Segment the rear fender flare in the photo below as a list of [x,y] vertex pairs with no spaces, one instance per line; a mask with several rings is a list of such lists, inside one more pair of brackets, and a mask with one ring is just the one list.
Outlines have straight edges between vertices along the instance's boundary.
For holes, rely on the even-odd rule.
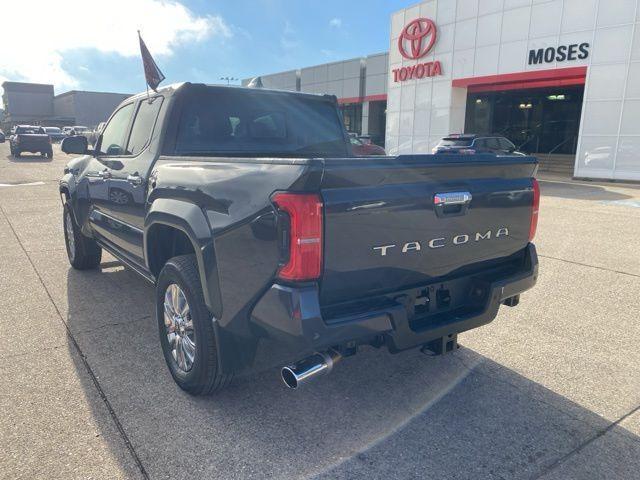
[[151,271],[148,255],[149,249],[149,243],[148,233],[153,225],[162,224],[181,230],[188,237],[192,244],[195,252],[205,303],[215,318],[220,318],[222,314],[222,305],[217,265],[212,232],[208,221],[201,209],[194,204],[185,201],[172,199],[157,199],[152,204],[145,219],[143,238],[145,265]]

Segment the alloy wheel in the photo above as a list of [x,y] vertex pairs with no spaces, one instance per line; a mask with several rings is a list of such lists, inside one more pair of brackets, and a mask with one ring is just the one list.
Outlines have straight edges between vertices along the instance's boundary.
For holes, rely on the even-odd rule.
[[195,333],[189,305],[182,289],[177,284],[173,283],[167,287],[164,297],[164,315],[165,331],[172,356],[178,367],[182,372],[187,372],[191,370],[193,366],[196,354]]
[[65,225],[66,239],[70,260],[73,262],[75,258],[75,241],[73,221],[70,212],[66,210],[65,215],[65,222],[64,220]]

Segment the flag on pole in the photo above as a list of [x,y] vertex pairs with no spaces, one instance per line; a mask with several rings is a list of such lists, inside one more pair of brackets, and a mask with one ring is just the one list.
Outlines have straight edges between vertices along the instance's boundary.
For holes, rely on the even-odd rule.
[[149,87],[156,91],[158,86],[165,78],[165,77],[153,59],[140,34],[140,31],[138,31],[141,55],[142,57],[146,81]]

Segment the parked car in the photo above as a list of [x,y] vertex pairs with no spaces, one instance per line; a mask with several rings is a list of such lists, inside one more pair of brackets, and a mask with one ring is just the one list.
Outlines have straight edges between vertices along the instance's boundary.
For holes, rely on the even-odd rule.
[[96,142],[106,123],[107,122],[100,122],[97,126],[91,133],[88,137],[89,144],[93,146],[94,146]]
[[6,138],[4,133],[1,128],[0,131],[0,143],[4,143]]
[[365,143],[362,138],[350,136],[349,139],[350,140],[352,153],[356,156],[382,155],[386,155],[385,150],[381,147],[372,143]]
[[62,129],[62,133],[66,136],[70,136],[73,129],[73,127],[71,126],[64,126]]
[[19,157],[23,152],[38,153],[51,159],[53,155],[51,140],[43,128],[39,126],[20,125],[13,128],[13,133],[10,137],[10,152],[15,157]]
[[418,347],[437,355],[456,350],[458,333],[492,322],[501,305],[517,306],[520,293],[535,285],[539,267],[534,245],[539,199],[535,157],[515,156],[507,163],[482,156],[455,163],[436,155],[353,158],[335,97],[281,91],[185,83],[160,89],[148,100],[146,92],[125,100],[113,113],[92,151],[85,137],[66,137],[61,146],[65,153],[83,155],[69,162],[60,183],[66,249],[71,267],[81,270],[99,267],[103,249],[155,285],[155,315],[165,361],[177,385],[191,394],[211,393],[227,385],[233,376],[279,364],[283,381],[292,388],[331,370],[339,360],[356,354],[362,345],[385,346],[393,353]]
[[513,143],[503,136],[495,135],[455,134],[451,134],[440,141],[432,151],[435,154],[461,154],[466,155],[480,153],[487,153],[499,155],[518,155],[523,156],[524,154],[518,151]]
[[59,127],[43,127],[45,131],[46,134],[49,135],[50,139],[51,139],[52,143],[57,143],[59,142],[66,137],[66,136]]
[[88,134],[92,131],[88,128],[89,127],[76,125],[76,126],[71,127],[71,129],[69,133],[69,135],[81,135]]

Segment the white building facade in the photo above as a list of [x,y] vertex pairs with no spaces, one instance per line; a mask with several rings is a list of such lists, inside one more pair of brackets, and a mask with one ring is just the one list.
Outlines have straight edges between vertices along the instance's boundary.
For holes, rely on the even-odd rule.
[[640,0],[430,0],[394,13],[391,17],[385,147],[389,154],[427,153],[446,135],[458,132],[490,131],[525,140],[524,150],[544,155],[563,154],[575,157],[573,173],[575,177],[629,180],[640,180]]

